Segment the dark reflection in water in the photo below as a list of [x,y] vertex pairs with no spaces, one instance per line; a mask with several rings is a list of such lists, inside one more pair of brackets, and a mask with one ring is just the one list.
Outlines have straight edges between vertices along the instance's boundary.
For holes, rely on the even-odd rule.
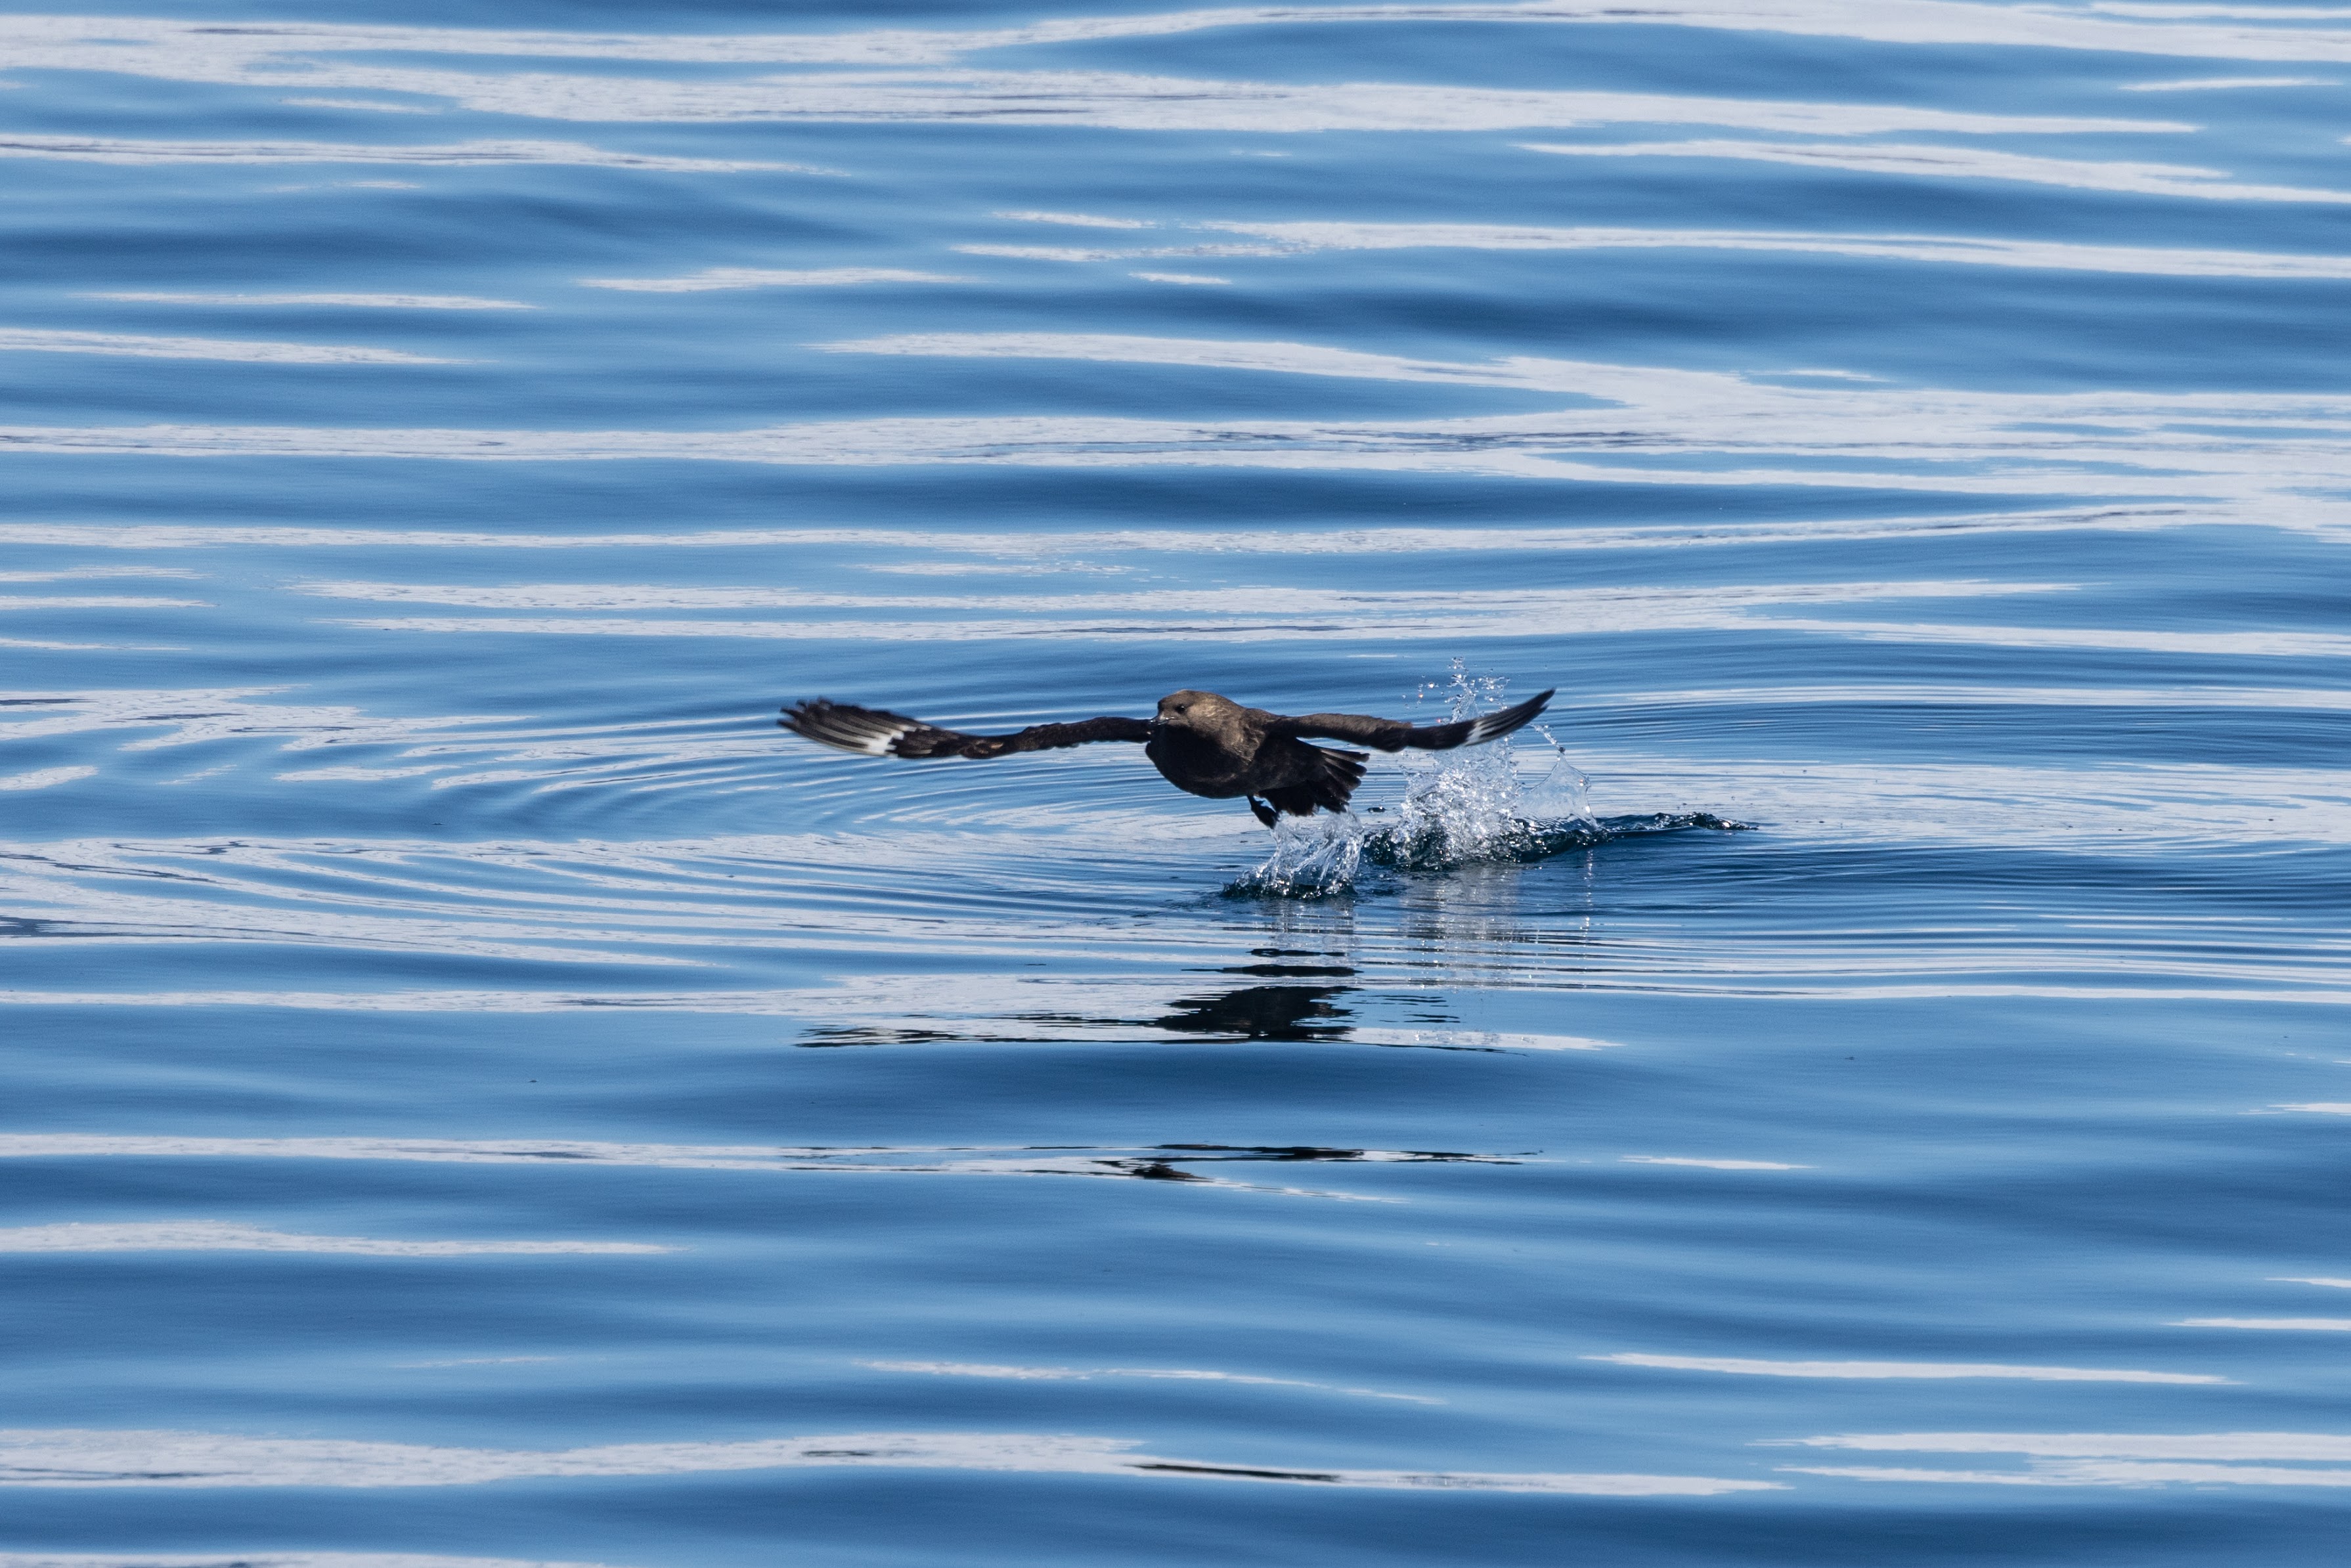
[[[973,1019],[954,1029],[888,1024],[825,1024],[810,1026],[795,1044],[805,1049],[919,1045],[1038,1044],[1146,1040],[1162,1034],[1227,1042],[1350,1043],[1381,1048],[1494,1053],[1510,1048],[1475,1039],[1396,1037],[1395,1030],[1359,1030],[1349,1009],[1338,1000],[1359,989],[1349,986],[1273,984],[1176,998],[1172,1010],[1155,1018],[1102,1016],[1071,1012],[1022,1012],[993,1019]],[[1249,966],[1225,969],[1221,973],[1349,977],[1352,967]],[[1525,944],[1535,936],[1522,923],[1488,922],[1497,944]],[[1455,1015],[1425,1004],[1411,1016],[1413,1023],[1443,1026],[1458,1023]],[[1456,932],[1464,921],[1455,912],[1440,911],[1441,935]],[[1418,929],[1408,922],[1408,936]]]
[[1270,985],[1249,987],[1218,995],[1178,999],[1178,1010],[1155,1020],[1155,1027],[1175,1032],[1236,1039],[1287,1041],[1345,1040],[1352,1027],[1344,1020],[1349,1015],[1330,999],[1349,993],[1351,987]]
[[1184,1167],[1192,1165],[1234,1163],[1462,1163],[1486,1165],[1516,1165],[1521,1160],[1510,1156],[1448,1151],[1380,1150],[1309,1145],[1230,1145],[1209,1144],[1169,1144],[1140,1154],[1096,1160],[1097,1166],[1141,1179],[1189,1182],[1213,1180]]
[[1311,1145],[1229,1145],[1207,1144],[1171,1144],[1158,1146],[1167,1151],[1238,1160],[1268,1160],[1280,1162],[1340,1162],[1374,1160],[1386,1162],[1509,1164],[1520,1163],[1512,1157],[1451,1151],[1373,1150]]
[[1141,1179],[1187,1182],[1206,1179],[1165,1160],[1106,1161],[1099,1162]]
[[952,1043],[994,1037],[958,1034],[936,1030],[915,1028],[888,1028],[861,1025],[820,1025],[810,1027],[805,1037],[794,1043],[804,1048],[834,1048],[898,1044]]
[[[1358,970],[1345,963],[1302,964],[1273,962],[1224,967],[1216,972],[1263,978],[1289,978],[1352,977]],[[1347,953],[1274,947],[1251,948],[1251,956],[1262,959],[1311,959],[1343,960],[1350,956]]]
[[[962,1030],[852,1024],[811,1026],[797,1043],[808,1048],[956,1043],[1006,1043],[1073,1038],[1143,1029],[1235,1040],[1288,1041],[1342,1040],[1351,1032],[1347,1013],[1330,1000],[1353,988],[1340,986],[1266,985],[1248,987],[1224,993],[1176,999],[1175,1011],[1156,1019],[1092,1018],[1077,1014],[1026,1013],[1008,1017],[997,1023],[977,1020]],[[1314,975],[1349,975],[1353,969],[1318,968],[1303,971]],[[1261,967],[1251,967],[1232,972],[1254,973]]]
[[1138,1470],[1306,1482],[1336,1483],[1344,1479],[1337,1473],[1300,1471],[1191,1464],[1168,1461],[1136,1462],[1129,1467]]

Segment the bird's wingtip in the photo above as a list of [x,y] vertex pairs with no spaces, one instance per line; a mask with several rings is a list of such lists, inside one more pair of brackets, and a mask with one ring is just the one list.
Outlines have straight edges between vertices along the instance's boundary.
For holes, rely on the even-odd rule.
[[1531,722],[1541,715],[1556,688],[1552,688],[1520,703],[1472,721],[1466,739],[1459,744],[1477,745],[1506,736]]
[[849,753],[870,756],[901,756],[896,745],[904,736],[925,727],[917,721],[895,714],[817,698],[785,706],[778,726],[820,745]]

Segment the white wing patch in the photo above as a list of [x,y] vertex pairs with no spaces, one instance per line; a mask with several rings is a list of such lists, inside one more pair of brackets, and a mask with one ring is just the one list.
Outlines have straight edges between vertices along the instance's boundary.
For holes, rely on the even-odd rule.
[[[910,733],[933,732],[943,745],[959,738],[906,716],[818,700],[787,709],[781,726],[831,748],[867,757],[904,756],[899,745]],[[913,754],[918,757],[927,754],[919,748]]]
[[1464,743],[1465,747],[1478,745],[1517,727],[1506,713],[1483,716],[1474,722]]
[[1552,692],[1547,691],[1529,701],[1475,719],[1461,745],[1475,746],[1512,732],[1531,721],[1544,707]]
[[877,757],[893,755],[899,738],[922,726],[917,723],[904,721],[882,722],[870,719],[850,720],[835,714],[827,728],[831,732],[812,737],[843,750]]

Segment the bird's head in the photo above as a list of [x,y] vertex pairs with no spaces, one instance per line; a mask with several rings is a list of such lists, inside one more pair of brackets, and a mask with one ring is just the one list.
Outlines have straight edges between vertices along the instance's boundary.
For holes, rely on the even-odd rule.
[[1202,733],[1213,732],[1226,717],[1239,711],[1238,705],[1216,694],[1187,689],[1166,695],[1158,702],[1155,723],[1161,727],[1186,729]]

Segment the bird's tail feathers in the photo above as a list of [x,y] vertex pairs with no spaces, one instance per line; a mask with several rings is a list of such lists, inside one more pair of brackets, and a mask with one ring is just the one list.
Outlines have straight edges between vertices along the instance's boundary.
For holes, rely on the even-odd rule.
[[1315,777],[1305,782],[1266,791],[1265,799],[1278,813],[1307,817],[1319,809],[1337,813],[1346,811],[1352,794],[1364,776],[1366,752],[1306,747],[1320,759]]

